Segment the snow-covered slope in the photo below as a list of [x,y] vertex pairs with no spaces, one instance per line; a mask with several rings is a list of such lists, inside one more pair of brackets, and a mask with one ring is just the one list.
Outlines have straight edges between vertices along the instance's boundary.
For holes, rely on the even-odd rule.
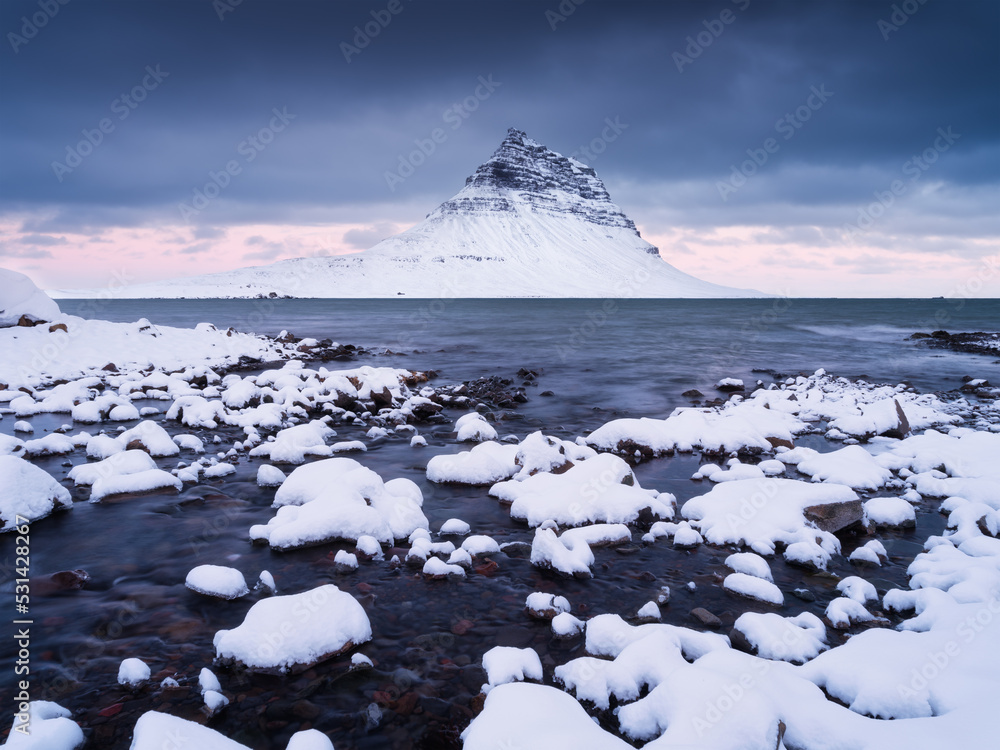
[[[615,205],[593,168],[556,153],[527,137],[524,133],[512,128],[498,150],[467,179],[465,187],[415,226],[360,253],[322,258],[298,259],[222,273],[132,286],[117,293],[124,297],[249,297],[273,295],[303,297],[638,297],[731,297],[764,296],[757,292],[718,286],[685,274],[662,260],[657,249],[641,238],[632,221]],[[55,292],[56,296],[86,296],[81,293]]]

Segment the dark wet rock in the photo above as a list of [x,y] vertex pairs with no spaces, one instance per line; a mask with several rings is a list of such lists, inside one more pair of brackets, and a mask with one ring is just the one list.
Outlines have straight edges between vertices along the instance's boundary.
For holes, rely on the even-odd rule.
[[20,317],[16,325],[20,327],[32,327],[46,323],[47,321],[36,319],[25,314]]
[[806,588],[795,588],[792,593],[795,597],[806,602],[812,602],[816,601],[816,595],[810,590]]
[[531,550],[531,544],[523,542],[510,542],[502,545],[501,549],[504,554],[511,558],[526,558],[530,556]]
[[550,390],[545,390],[547,391],[542,391],[539,395],[543,397],[550,397],[554,396],[554,393]]
[[768,437],[767,439],[770,444],[772,448],[783,447],[791,449],[795,447],[793,442],[790,440],[778,437]]
[[894,399],[895,408],[897,417],[897,426],[883,432],[882,435],[889,438],[902,439],[909,435],[911,428],[907,417],[902,407],[897,399]]
[[716,386],[716,390],[727,393],[745,392],[745,385],[741,383],[721,383]]
[[702,392],[696,389],[690,389],[682,393],[683,397],[696,399],[705,396]]
[[511,625],[506,625],[499,628],[496,635],[496,645],[503,646],[511,646],[521,648],[528,646],[534,638],[535,632],[531,629],[519,626]]
[[939,330],[929,334],[916,333],[910,336],[907,340],[915,340],[931,348],[944,348],[961,352],[978,354],[995,355],[1000,354],[1000,332],[971,332],[955,333]]
[[722,626],[722,622],[716,615],[703,608],[699,607],[691,610],[690,615],[700,622],[704,626],[714,629],[718,629]]
[[814,523],[820,530],[832,533],[836,533],[853,526],[860,525],[863,519],[863,513],[862,502],[860,498],[854,500],[823,504],[806,507],[803,512],[806,519]]
[[641,548],[635,545],[629,544],[620,544],[619,546],[615,547],[615,551],[620,554],[624,555],[628,555],[633,554],[640,551]]

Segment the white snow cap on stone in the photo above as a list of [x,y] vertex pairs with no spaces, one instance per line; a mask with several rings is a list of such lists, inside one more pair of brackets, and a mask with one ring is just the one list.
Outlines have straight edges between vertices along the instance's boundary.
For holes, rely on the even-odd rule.
[[157,711],[148,711],[140,717],[135,726],[130,750],[164,750],[164,743],[169,742],[168,747],[172,750],[250,750],[247,746],[236,742],[216,731],[200,724]]
[[459,418],[455,424],[458,442],[479,442],[496,440],[498,436],[495,428],[478,412],[472,412]]
[[58,304],[36,286],[26,275],[0,267],[0,327],[15,326],[23,315],[33,321],[51,321],[61,315]]
[[133,657],[127,658],[121,662],[118,673],[118,684],[130,687],[137,687],[149,679],[151,674],[151,670],[142,660]]
[[316,729],[300,730],[293,734],[286,747],[286,750],[335,750],[332,742],[327,735]]
[[69,491],[44,470],[19,457],[11,455],[0,455],[0,520],[2,524],[0,531],[10,531],[14,529],[17,515],[31,522],[49,515],[53,510],[72,507],[72,500]]
[[31,701],[28,705],[28,722],[24,721],[20,714],[16,714],[7,741],[2,747],[12,750],[76,750],[83,746],[86,738],[81,728],[72,720],[70,711],[53,702],[47,701]]
[[330,583],[298,594],[273,597],[256,602],[248,612],[242,624],[232,629],[218,631],[213,639],[217,658],[224,661],[235,661],[253,669],[285,671],[297,665],[308,665],[370,640],[372,632],[368,616],[355,598]]
[[229,600],[239,598],[246,595],[249,591],[243,574],[239,571],[230,567],[206,564],[193,568],[187,575],[185,582],[186,587],[200,594]]
[[542,665],[536,652],[530,648],[523,648],[496,646],[485,653],[482,660],[483,669],[487,672],[488,683],[483,686],[483,692],[488,692],[498,685],[527,679],[541,681],[543,676]]

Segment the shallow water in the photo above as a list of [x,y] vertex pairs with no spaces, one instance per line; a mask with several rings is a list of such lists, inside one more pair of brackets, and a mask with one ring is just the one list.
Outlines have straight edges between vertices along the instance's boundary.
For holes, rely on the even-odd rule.
[[[31,529],[32,577],[80,567],[92,576],[85,590],[45,593],[40,582],[33,586],[32,698],[56,700],[70,709],[91,737],[88,747],[127,748],[136,718],[151,707],[202,721],[197,687],[165,692],[148,688],[134,695],[116,686],[117,665],[128,655],[145,659],[158,681],[174,672],[196,681],[200,668],[212,665],[214,632],[237,625],[255,599],[220,603],[192,593],[182,585],[188,569],[206,563],[233,565],[252,583],[264,568],[273,573],[281,593],[292,593],[331,581],[361,600],[372,621],[374,640],[359,650],[374,659],[376,670],[347,674],[348,659],[334,659],[296,676],[273,677],[216,669],[231,705],[209,725],[258,750],[283,748],[292,732],[312,725],[329,733],[337,748],[449,748],[472,715],[483,680],[480,658],[493,645],[532,646],[548,669],[582,653],[582,640],[554,641],[548,624],[532,621],[521,611],[527,593],[538,590],[566,595],[581,618],[608,611],[630,616],[667,584],[674,594],[663,621],[692,626],[689,610],[700,605],[720,616],[727,631],[742,611],[821,612],[834,594],[834,578],[810,575],[772,560],[775,581],[787,594],[784,608],[758,606],[721,591],[726,550],[702,546],[688,553],[660,543],[597,549],[593,580],[568,580],[538,571],[525,558],[498,554],[462,582],[427,582],[412,568],[365,562],[355,573],[338,574],[331,563],[336,550],[354,545],[326,545],[283,554],[247,543],[247,529],[270,518],[273,490],[259,489],[254,480],[260,460],[243,460],[234,475],[184,489],[92,506],[76,489],[74,510],[37,523]],[[929,350],[902,339],[916,330],[978,330],[998,328],[1000,302],[968,302],[962,310],[942,301],[628,301],[604,307],[601,301],[279,301],[116,301],[95,310],[100,317],[130,321],[142,316],[162,325],[191,325],[204,320],[273,334],[281,330],[402,353],[369,357],[371,364],[438,370],[440,382],[455,382],[485,375],[512,377],[521,366],[541,372],[536,385],[527,386],[529,402],[500,414],[499,434],[525,435],[537,429],[566,438],[581,434],[620,414],[662,416],[690,401],[680,394],[693,387],[714,398],[713,384],[721,377],[764,378],[753,367],[795,373],[823,367],[833,373],[889,381],[908,380],[922,390],[951,390],[968,374],[1000,381],[1000,367],[989,357]],[[405,475],[422,488],[431,529],[456,516],[499,541],[529,541],[533,535],[481,488],[432,485],[423,474],[430,456],[458,451],[447,425],[418,427],[430,446],[414,450],[401,438],[369,442],[367,454],[349,454],[388,479]],[[940,532],[944,521],[932,503],[919,512],[917,530],[879,533],[894,560],[878,570],[861,572],[881,590],[906,583],[905,569],[928,534]],[[635,467],[641,485],[675,493],[679,503],[710,488],[689,478],[703,459],[696,454],[656,459]],[[9,640],[0,650],[0,705],[13,705],[13,657]],[[1,539],[2,596],[12,596],[13,539]],[[37,437],[67,421],[67,414],[31,417]],[[225,429],[195,432],[208,442],[218,433],[226,449],[240,434]],[[69,469],[62,457],[38,462],[61,480]],[[361,428],[338,426],[338,440],[361,439]],[[810,435],[799,443],[826,450],[840,447]],[[804,585],[817,600],[807,605],[789,594]],[[855,573],[844,557],[831,568],[839,576]],[[933,317],[943,309],[956,317],[943,326]],[[0,419],[0,431],[11,433],[14,419]],[[63,301],[64,310],[82,309],[81,301]],[[845,556],[856,543],[845,537]]]

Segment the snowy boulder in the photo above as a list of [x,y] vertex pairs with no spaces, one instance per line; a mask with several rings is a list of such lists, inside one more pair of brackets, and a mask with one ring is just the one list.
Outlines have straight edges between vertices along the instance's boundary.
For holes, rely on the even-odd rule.
[[575,538],[561,539],[551,528],[537,528],[531,547],[531,563],[536,567],[553,570],[568,575],[585,578],[593,577],[590,568],[594,561],[593,552],[585,540]]
[[825,610],[825,615],[831,626],[838,629],[845,629],[858,624],[874,623],[883,624],[889,622],[883,618],[877,617],[867,610],[863,604],[856,600],[842,596],[831,601]]
[[477,412],[471,412],[461,417],[456,421],[455,426],[458,442],[479,442],[496,440],[498,436],[495,428],[486,421],[485,417]]
[[723,588],[731,593],[758,601],[779,606],[783,605],[784,601],[783,595],[776,585],[769,581],[743,573],[737,572],[729,575],[724,579]]
[[296,671],[345,652],[371,639],[372,631],[368,617],[360,603],[350,595],[330,583],[299,594],[273,597],[256,602],[248,612],[242,624],[232,630],[219,630],[213,639],[217,659],[221,664],[239,663],[254,671],[284,672]]
[[427,480],[437,483],[450,483],[476,485],[491,484],[512,477],[518,470],[515,460],[518,452],[518,445],[505,445],[492,441],[488,441],[455,455],[440,455],[432,457],[427,464]]
[[274,466],[266,464],[260,466],[257,473],[257,484],[261,487],[276,487],[281,485],[287,476],[281,470]]
[[766,659],[778,660],[801,664],[814,658],[827,648],[826,639],[826,628],[822,620],[812,613],[805,612],[795,617],[783,617],[774,613],[760,613],[746,612],[736,620],[730,639],[735,647]]
[[28,702],[27,715],[16,713],[6,744],[2,747],[12,750],[76,750],[84,745],[86,738],[80,726],[72,720],[70,711],[53,702],[40,700]]
[[118,682],[120,685],[132,688],[137,688],[150,679],[151,673],[150,667],[141,660],[133,657],[134,658],[127,658],[121,662],[118,673]]
[[216,731],[200,724],[157,711],[150,710],[143,714],[135,724],[130,750],[164,750],[166,742],[170,750],[250,750],[247,746],[236,742]]
[[335,750],[332,742],[327,735],[316,729],[309,729],[299,731],[293,734],[289,740],[285,750]]
[[196,593],[228,600],[239,598],[249,593],[245,578],[241,572],[233,568],[215,565],[201,565],[192,569],[186,576],[185,586]]
[[55,510],[73,507],[70,493],[44,470],[17,456],[3,455],[0,460],[0,532],[13,530],[18,524],[18,517],[22,518],[21,523],[34,521],[45,517]]
[[465,578],[466,574],[464,568],[459,565],[446,562],[437,557],[429,557],[424,564],[422,570],[424,577],[432,580],[455,579]]
[[303,464],[307,456],[328,457],[333,453],[331,447],[325,444],[325,439],[337,434],[322,420],[315,420],[309,423],[296,425],[279,431],[274,441],[261,444],[250,451],[249,456],[267,456],[274,463]]
[[912,505],[904,499],[899,497],[877,497],[864,502],[864,516],[866,525],[872,525],[876,527],[914,527],[916,523],[916,514]]
[[503,738],[508,746],[533,750],[561,748],[585,748],[589,750],[631,750],[632,746],[602,729],[573,697],[554,687],[521,682],[497,686],[488,693],[483,710],[462,733],[463,750],[496,750],[499,738]]
[[814,481],[841,484],[857,489],[876,490],[892,479],[892,472],[880,465],[874,456],[859,445],[851,445],[829,453],[820,453],[812,449],[800,447],[781,454],[781,462],[785,464],[794,464],[800,473],[809,475]]
[[181,450],[167,432],[159,425],[154,422],[146,420],[119,435],[118,440],[124,444],[127,449],[134,449],[143,450],[155,457],[164,457],[177,455]]
[[687,501],[681,509],[684,516],[695,522],[707,542],[716,545],[745,544],[762,556],[774,554],[776,543],[790,544],[820,538],[829,552],[839,552],[839,541],[822,527],[817,531],[806,511],[816,514],[830,506],[839,508],[846,504],[856,504],[860,520],[860,500],[854,491],[842,485],[812,483],[780,478],[767,478],[759,480],[742,480],[718,484],[707,493]]
[[58,304],[36,286],[29,277],[17,272],[0,268],[0,327],[17,326],[22,320],[29,325],[53,320],[61,314]]
[[541,592],[535,592],[526,597],[525,610],[531,618],[546,620],[551,620],[559,614],[569,612],[570,608],[569,602],[565,597]]
[[539,430],[528,435],[517,447],[515,463],[518,468],[517,478],[522,479],[540,472],[561,473],[577,462],[596,456],[596,451],[586,446],[544,435]]
[[99,502],[110,497],[137,495],[172,489],[178,491],[182,489],[183,485],[182,481],[168,472],[158,469],[152,469],[134,473],[114,475],[97,479],[92,486],[90,502]]
[[644,514],[652,519],[673,517],[673,495],[641,488],[628,464],[620,457],[610,454],[601,454],[575,465],[562,474],[538,473],[521,481],[511,480],[494,484],[489,494],[510,505],[511,518],[525,521],[533,528],[550,519],[563,526],[577,526],[590,523],[631,523]]
[[751,552],[743,552],[729,555],[723,563],[734,572],[742,573],[760,578],[773,583],[772,573],[767,562],[763,557]]
[[487,674],[488,683],[483,686],[483,692],[487,693],[493,688],[506,683],[528,680],[541,681],[543,677],[543,672],[541,662],[536,652],[530,648],[523,648],[496,646],[485,653],[482,660],[482,665]]
[[374,537],[378,542],[387,544],[396,539],[406,538],[417,529],[428,529],[428,521],[422,511],[423,497],[419,487],[409,479],[399,478],[384,482],[377,473],[348,458],[332,458],[304,465],[295,469],[276,491],[273,506],[278,508],[277,514],[266,525],[260,524],[250,528],[251,541],[266,541],[275,549],[290,549],[334,541],[355,541],[364,536]]
[[156,465],[148,453],[140,450],[128,450],[115,453],[103,460],[74,466],[67,476],[78,486],[92,486],[99,480],[121,475],[132,474],[157,469]]

